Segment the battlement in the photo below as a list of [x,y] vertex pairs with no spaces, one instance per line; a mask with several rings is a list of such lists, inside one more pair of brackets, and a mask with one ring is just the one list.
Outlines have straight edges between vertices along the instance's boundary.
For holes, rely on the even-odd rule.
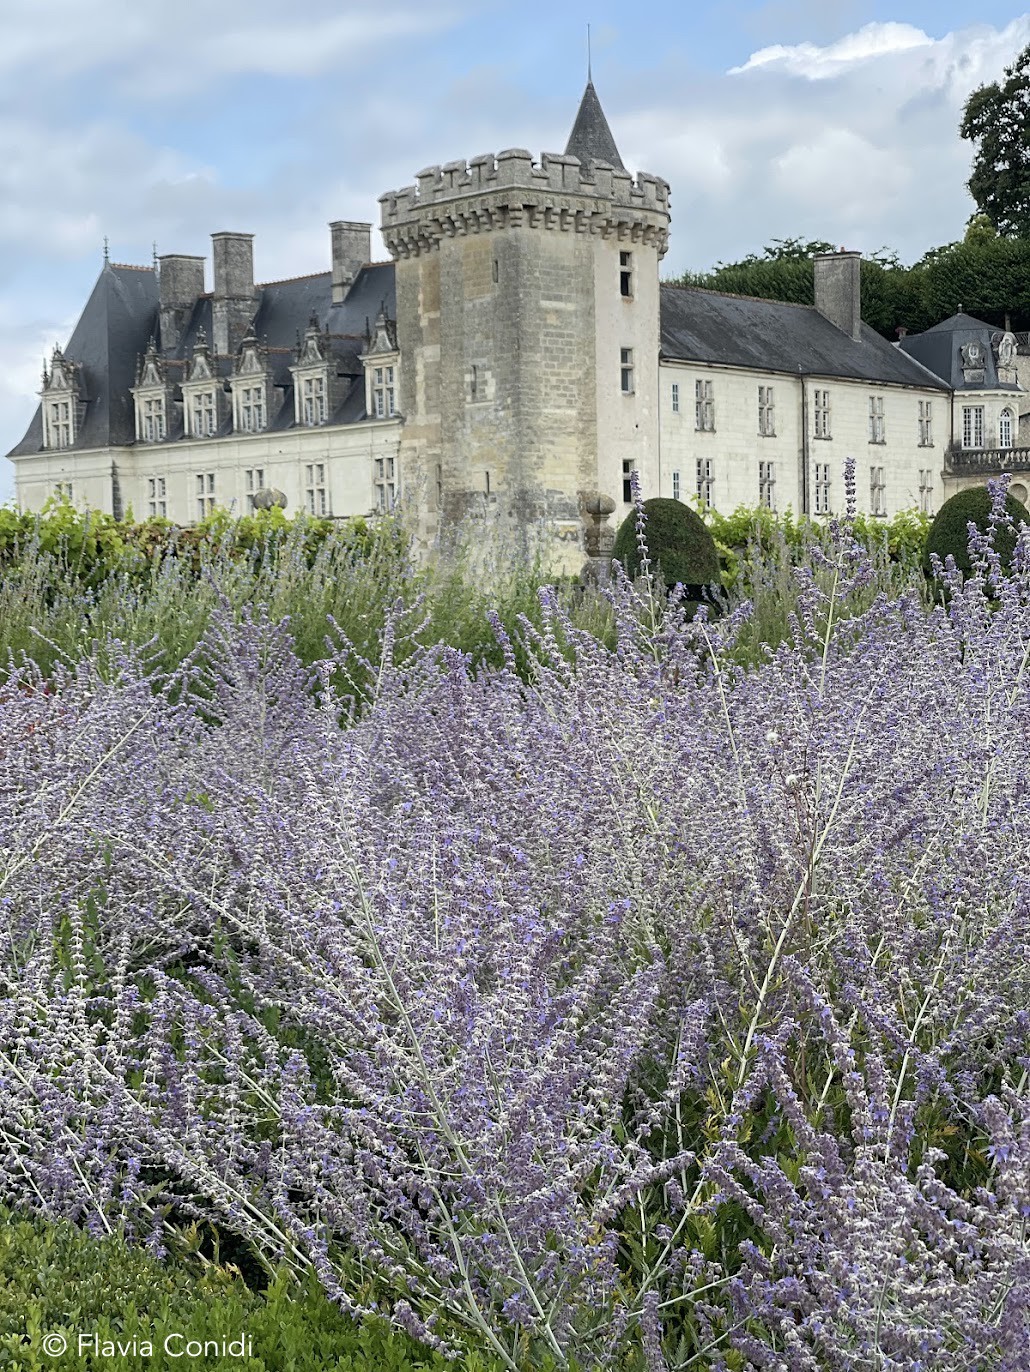
[[543,152],[538,164],[526,149],[509,149],[498,153],[432,166],[417,174],[416,184],[380,196],[383,226],[404,222],[435,205],[465,196],[474,196],[510,189],[531,190],[540,195],[585,196],[608,201],[617,206],[669,213],[669,185],[661,178],[642,172],[636,176],[599,162],[585,168],[577,157]]

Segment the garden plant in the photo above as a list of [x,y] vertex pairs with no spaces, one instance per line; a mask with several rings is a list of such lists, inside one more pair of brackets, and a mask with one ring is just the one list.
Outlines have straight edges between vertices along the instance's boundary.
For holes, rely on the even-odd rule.
[[263,598],[226,595],[232,575],[202,583],[211,603],[193,641],[174,654],[95,622],[88,639],[40,664],[12,657],[0,693],[0,1201],[42,1219],[67,1218],[97,1240],[237,1265],[252,1287],[317,1292],[365,1329],[384,1319],[431,1354],[483,1369],[1018,1371],[1030,1360],[1030,875],[1030,693],[1030,529],[1015,524],[996,490],[993,526],[1013,535],[1009,563],[974,529],[968,575],[936,564],[948,603],[931,605],[917,579],[890,580],[844,517],[792,564],[782,640],[741,650],[755,606],[741,599],[723,619],[690,615],[653,580],[645,509],[636,517],[641,579],[615,578],[602,633],[575,621],[572,601],[543,586],[531,613],[493,614],[494,658],[427,636],[428,587],[381,600],[374,649],[334,616],[316,654],[297,645],[313,628]]

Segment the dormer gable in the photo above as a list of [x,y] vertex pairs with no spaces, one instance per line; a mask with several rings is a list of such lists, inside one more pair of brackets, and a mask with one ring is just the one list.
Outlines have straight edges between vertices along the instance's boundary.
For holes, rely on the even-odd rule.
[[294,419],[298,426],[313,427],[327,423],[339,397],[335,362],[332,358],[328,331],[320,328],[317,317],[312,315],[302,340],[298,339],[295,364],[289,368],[294,382]]
[[199,328],[190,361],[187,379],[189,383],[213,379],[215,375],[212,365],[209,347],[205,330]]
[[82,405],[80,368],[65,358],[59,346],[54,346],[49,367],[44,362],[41,391],[44,449],[58,449],[71,447],[76,441],[81,425],[81,409]]
[[135,411],[137,441],[143,443],[154,443],[164,441],[169,435],[172,406],[172,388],[166,374],[166,364],[158,351],[155,338],[151,336],[145,354],[138,360],[136,385],[132,389]]
[[266,349],[260,345],[251,329],[242,341],[230,385],[232,395],[234,431],[241,433],[255,433],[264,431],[270,423],[273,395],[272,377],[268,365]]
[[400,353],[397,342],[396,323],[387,316],[384,302],[377,316],[374,327],[366,329],[366,346],[360,357],[365,373],[365,409],[369,416],[378,419],[390,419],[398,417]]
[[224,384],[216,372],[211,360],[206,333],[201,327],[197,334],[189,364],[187,378],[182,384],[184,425],[187,437],[196,439],[213,437],[221,427],[225,406]]

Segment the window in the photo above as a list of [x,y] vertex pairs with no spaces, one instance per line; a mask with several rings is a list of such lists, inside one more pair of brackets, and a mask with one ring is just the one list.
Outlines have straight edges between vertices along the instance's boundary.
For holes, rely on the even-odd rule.
[[673,413],[680,413],[680,389],[678,383],[672,383],[671,392],[671,408]]
[[245,480],[246,494],[251,497],[257,492],[265,488],[265,474],[264,469],[245,469]]
[[166,496],[167,482],[165,477],[150,477],[148,481],[148,512],[150,517],[167,517],[167,501]]
[[932,514],[934,482],[932,469],[919,470],[919,509],[926,514]]
[[1006,449],[1013,447],[1013,411],[1008,408],[1003,409],[999,418],[999,448]]
[[[395,457],[377,458],[375,464],[375,479],[376,507],[382,513],[389,513],[395,508],[396,494]],[[486,475],[486,489],[489,494],[489,473]],[[438,481],[440,471],[438,467]],[[442,500],[442,488],[440,494]]]
[[[395,399],[394,366],[373,368],[373,410],[376,418],[392,417],[396,414]],[[478,385],[478,369],[473,365],[471,377],[471,398],[476,400]]]
[[327,515],[329,509],[325,473],[325,464],[310,464],[305,466],[305,503],[308,514],[323,516]]
[[621,390],[623,394],[633,394],[633,348],[621,348]]
[[715,431],[714,414],[713,383],[709,380],[697,380],[695,384],[695,427],[697,431]]
[[881,444],[885,442],[884,401],[882,396],[869,396],[869,443]]
[[622,478],[623,502],[629,504],[633,503],[633,468],[631,459],[624,459],[622,463]]
[[672,499],[677,500],[681,500],[681,486],[680,473],[677,469],[671,472]]
[[924,447],[933,446],[932,425],[932,401],[926,400],[919,402],[919,446]]
[[758,431],[760,436],[775,436],[773,389],[771,386],[758,386]]
[[825,389],[815,389],[814,394],[814,437],[818,439],[829,440],[831,436],[830,415],[830,392]]
[[814,513],[819,514],[830,514],[830,463],[816,462],[815,467],[814,498]]
[[202,520],[213,512],[215,505],[215,473],[210,472],[196,474],[195,480],[197,519]]
[[242,388],[240,394],[240,427],[243,432],[259,432],[264,430],[266,422],[265,415],[265,389],[263,385]]
[[71,446],[72,439],[71,432],[71,407],[69,401],[50,402],[49,409],[49,440],[48,447],[53,448],[66,448]]
[[623,298],[632,298],[632,254],[628,251],[620,251],[620,293]]
[[305,426],[313,426],[325,423],[325,381],[323,376],[304,378],[302,393],[303,401],[302,410],[303,422]]
[[759,503],[770,508],[775,508],[775,464],[771,461],[759,461]]
[[871,466],[870,471],[870,513],[875,516],[886,516],[886,504],[884,470],[884,466]]
[[208,437],[215,434],[217,426],[217,411],[215,401],[215,393],[211,391],[195,393],[192,398],[190,421],[190,436],[195,437]]
[[144,442],[151,443],[161,441],[165,438],[165,402],[163,397],[144,399],[142,407],[142,438]]
[[696,461],[696,493],[703,506],[707,507],[711,505],[714,492],[714,480],[713,459],[699,458]]
[[437,502],[437,508],[442,511],[443,505],[443,484],[442,465],[437,463],[436,472]]
[[496,283],[499,281],[499,259],[493,259],[492,276],[493,282]]
[[54,488],[54,494],[57,499],[61,501],[66,501],[70,503],[73,501],[73,482],[56,482]]
[[968,449],[978,449],[983,447],[984,437],[984,411],[983,406],[963,406],[962,411],[962,447]]

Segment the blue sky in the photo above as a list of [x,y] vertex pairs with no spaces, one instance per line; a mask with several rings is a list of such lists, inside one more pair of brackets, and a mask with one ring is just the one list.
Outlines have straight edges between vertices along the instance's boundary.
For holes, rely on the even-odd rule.
[[[1030,38],[1030,16],[997,1],[881,4],[864,0],[729,0],[685,6],[662,0],[636,6],[596,0],[543,3],[310,0],[294,7],[258,0],[241,7],[186,0],[5,0],[0,73],[0,454],[19,440],[33,412],[43,354],[68,337],[100,267],[105,234],[115,261],[149,263],[152,250],[209,254],[211,231],[253,231],[259,281],[327,269],[330,219],[377,220],[379,194],[410,182],[423,166],[514,146],[561,151],[585,82],[587,22],[592,25],[593,77],[626,166],[663,175],[672,185],[673,226],[665,275],[735,259],[779,237],[825,238],[867,252],[889,245],[906,261],[959,236],[973,207],[964,188],[971,151],[956,134],[963,102],[975,86],[997,78]],[[13,468],[0,460],[0,502],[13,494]],[[375,233],[372,254],[386,257]]]

